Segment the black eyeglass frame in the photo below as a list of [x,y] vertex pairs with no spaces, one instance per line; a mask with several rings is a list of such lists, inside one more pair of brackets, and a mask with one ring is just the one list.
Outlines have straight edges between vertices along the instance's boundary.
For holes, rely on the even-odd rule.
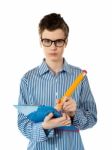
[[[51,40],[51,39],[44,38],[42,39],[41,37],[41,41],[43,45],[43,46],[48,47],[50,47],[52,44],[53,42],[56,47],[63,47],[66,41],[66,38],[64,39]],[[49,40],[49,42],[51,42],[49,46],[43,44],[44,39],[45,40]],[[57,42],[59,41],[63,41],[63,45],[59,46],[60,45],[57,46]]]

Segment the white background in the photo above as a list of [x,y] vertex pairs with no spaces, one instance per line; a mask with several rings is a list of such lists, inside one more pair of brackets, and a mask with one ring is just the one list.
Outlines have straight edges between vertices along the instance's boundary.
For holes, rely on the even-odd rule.
[[1,0],[0,3],[0,120],[0,149],[19,150],[23,150],[27,149],[28,140],[20,133],[17,127],[17,114],[16,110],[13,106],[13,104],[17,104],[19,92],[19,88],[20,80],[24,73],[31,69],[40,64],[43,57],[42,49],[40,47],[39,42],[38,31],[37,27],[40,20],[43,16],[47,14],[52,12],[61,13],[65,20],[68,24],[70,28],[69,42],[68,46],[65,50],[65,57],[67,61],[73,65],[80,67],[88,71],[88,76],[92,91],[95,98],[97,104],[98,114],[98,121],[97,125],[90,129],[81,132],[82,137],[86,150],[112,150],[112,141],[111,137],[112,131],[112,98],[111,94],[112,90],[112,69],[111,65],[112,59],[111,53],[112,49],[112,7],[111,0]]

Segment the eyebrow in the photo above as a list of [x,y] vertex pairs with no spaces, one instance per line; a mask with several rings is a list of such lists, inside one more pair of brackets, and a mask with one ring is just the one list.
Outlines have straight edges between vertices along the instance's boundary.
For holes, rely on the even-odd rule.
[[41,40],[49,40],[55,42],[53,41],[61,40],[65,41],[67,39],[65,38],[61,38],[53,40],[46,38],[41,38]]

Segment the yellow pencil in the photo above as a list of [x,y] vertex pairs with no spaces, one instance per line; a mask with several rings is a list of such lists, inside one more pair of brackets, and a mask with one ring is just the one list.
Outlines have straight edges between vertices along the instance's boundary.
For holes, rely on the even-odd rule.
[[55,108],[58,110],[61,110],[62,108],[62,106],[64,102],[64,97],[70,97],[74,91],[83,79],[84,77],[87,73],[86,69],[85,71],[84,69],[76,78],[71,85],[67,90],[64,95],[59,101]]

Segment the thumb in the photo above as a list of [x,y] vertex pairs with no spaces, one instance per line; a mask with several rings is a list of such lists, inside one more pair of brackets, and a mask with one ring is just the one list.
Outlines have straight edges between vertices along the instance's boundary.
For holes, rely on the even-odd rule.
[[53,116],[53,113],[51,113],[47,115],[44,120],[45,122],[50,120]]
[[60,99],[56,99],[56,104],[58,104],[62,101]]

